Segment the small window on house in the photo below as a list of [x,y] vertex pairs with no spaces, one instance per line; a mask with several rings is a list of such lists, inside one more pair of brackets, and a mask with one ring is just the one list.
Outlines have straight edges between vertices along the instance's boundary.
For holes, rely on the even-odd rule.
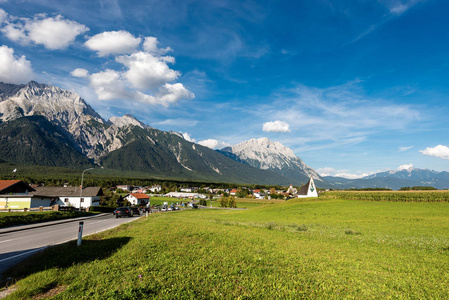
[[66,203],[70,200],[67,198],[65,198],[64,201]]
[[82,198],[81,197],[80,202],[84,202],[84,198]]

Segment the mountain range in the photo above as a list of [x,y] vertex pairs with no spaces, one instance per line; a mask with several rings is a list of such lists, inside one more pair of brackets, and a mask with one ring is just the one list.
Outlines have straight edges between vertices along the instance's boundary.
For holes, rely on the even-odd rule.
[[440,172],[432,170],[409,167],[409,168],[400,170],[381,172],[358,179],[348,179],[337,177],[333,177],[327,176],[322,178],[337,189],[348,189],[355,188],[353,189],[374,188],[389,188],[395,190],[399,189],[402,187],[425,186],[431,186],[438,189],[449,189],[449,172],[444,171]]
[[440,189],[449,187],[449,173],[411,168],[406,170],[382,172],[359,179],[348,179],[336,177],[322,177],[312,168],[307,165],[288,148],[278,142],[273,142],[266,138],[253,139],[216,151],[188,141],[179,133],[162,131],[148,126],[129,114],[119,117],[113,117],[106,121],[77,94],[60,88],[31,81],[27,84],[20,85],[0,83],[0,163],[9,162],[20,164],[66,167],[80,169],[97,165],[108,169],[146,173],[150,177],[160,177],[185,180],[281,185],[300,185],[313,177],[318,187],[333,188],[388,188],[397,189],[407,186],[433,186]]
[[52,86],[33,82],[23,85],[17,85],[0,83],[0,157],[7,161],[17,163],[80,168],[87,166],[99,165],[109,169],[142,172],[154,177],[162,176],[175,179],[260,184],[289,184],[290,180],[278,173],[253,167],[233,160],[209,148],[187,141],[180,134],[161,131],[144,124],[132,116],[115,117],[106,121],[77,94]]

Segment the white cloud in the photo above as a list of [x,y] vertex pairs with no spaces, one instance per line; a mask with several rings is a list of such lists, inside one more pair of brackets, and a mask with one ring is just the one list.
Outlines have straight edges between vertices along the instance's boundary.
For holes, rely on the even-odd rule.
[[108,70],[90,75],[90,83],[98,97],[99,100],[107,100],[123,98],[127,98],[130,96],[126,89],[125,83],[120,79],[120,73],[113,70]]
[[33,72],[30,61],[26,60],[26,57],[24,56],[19,57],[14,55],[14,50],[6,46],[0,46],[0,81],[10,83],[18,84],[27,82],[33,78]]
[[78,69],[74,69],[70,74],[75,77],[85,78],[88,77],[89,73],[88,70],[81,68],[76,68]]
[[29,37],[34,43],[43,45],[49,49],[61,49],[65,48],[74,41],[77,36],[89,30],[86,26],[70,20],[64,20],[62,16],[58,15],[57,17],[40,20],[35,20],[26,24],[26,28]]
[[333,168],[329,167],[323,167],[325,168],[320,168],[316,170],[319,174],[321,176],[328,176],[339,177],[349,179],[359,179],[375,173],[373,172],[364,172],[366,173],[360,172],[354,173],[350,173],[349,174],[347,170],[337,170]]
[[385,3],[388,7],[389,11],[392,15],[400,15],[402,14],[420,2],[427,1],[425,0],[389,0]]
[[221,149],[225,147],[231,146],[231,145],[225,142],[216,140],[217,139],[209,139],[198,142],[198,144],[213,149]]
[[176,80],[180,73],[169,68],[167,64],[163,59],[156,57],[149,53],[143,52],[138,52],[127,56],[129,55],[120,56],[116,58],[117,62],[121,63],[128,68],[124,75],[134,88],[141,89],[154,89],[164,84],[164,83]]
[[166,52],[174,51],[169,47],[165,47],[167,48],[162,49],[158,47],[159,42],[158,42],[157,38],[153,37],[146,37],[143,44],[143,49],[147,52],[151,53],[155,55],[162,55],[168,53]]
[[278,121],[271,122],[267,122],[263,124],[263,131],[266,132],[279,132],[283,133],[290,132],[289,126],[286,122],[277,120]]
[[113,31],[105,32],[95,35],[85,42],[85,46],[90,49],[97,52],[98,56],[102,57],[110,55],[115,55],[131,53],[135,51],[141,42],[141,37],[135,37],[127,31],[120,30],[122,31]]
[[[308,144],[313,143],[321,149],[332,148],[343,145],[359,143],[365,141],[368,135],[403,130],[413,130],[413,126],[421,121],[423,112],[422,108],[407,104],[398,104],[382,99],[368,97],[364,95],[359,80],[347,84],[323,89],[307,87],[299,84],[295,89],[278,92],[275,101],[265,105],[261,105],[250,113],[257,115],[268,115],[272,118],[286,122],[291,130],[302,130],[301,137],[309,140]],[[296,147],[296,151],[305,150],[302,148],[307,145]]]
[[45,15],[36,15],[35,19],[23,18],[10,18],[7,25],[1,30],[10,40],[24,44],[28,44],[32,42],[38,45],[42,45],[46,48],[51,50],[67,48],[70,44],[74,42],[77,36],[89,30],[86,26],[71,20],[66,20],[60,15],[53,17],[45,18]]
[[28,37],[23,26],[19,24],[20,25],[13,24],[9,24],[7,25],[1,29],[1,31],[9,40],[20,43],[21,44],[29,44],[31,41]]
[[167,83],[160,88],[158,94],[157,92],[155,96],[146,94],[139,91],[137,91],[137,96],[135,99],[141,102],[152,104],[158,104],[162,105],[166,107],[177,102],[183,98],[186,99],[190,99],[194,98],[194,94],[186,89],[181,83],[171,84]]
[[449,159],[449,149],[447,146],[439,145],[433,148],[429,147],[428,147],[424,150],[418,150],[423,154],[429,156],[431,156],[443,159]]
[[100,100],[122,99],[140,102],[155,105],[162,105],[167,107],[178,102],[182,99],[191,99],[196,96],[184,87],[182,83],[170,83],[178,79],[181,73],[168,67],[168,63],[175,63],[174,57],[160,55],[173,50],[168,47],[164,49],[158,48],[158,42],[156,37],[146,37],[142,46],[140,37],[136,38],[127,31],[110,31],[95,35],[85,42],[85,46],[92,50],[97,51],[99,56],[115,55],[114,60],[124,66],[119,70],[113,70],[111,69],[93,74],[88,76],[88,71],[83,69],[79,69],[72,71],[72,76],[82,77],[89,76],[90,84],[94,89]]
[[184,139],[190,142],[191,142],[195,143],[196,141],[196,139],[193,139],[190,135],[190,134],[186,132],[184,133],[180,132]]
[[409,146],[407,147],[399,147],[399,152],[403,152],[411,149],[415,147],[413,146]]
[[[8,14],[2,9],[0,7],[0,24],[3,23],[6,19]],[[1,4],[1,0],[0,2]]]
[[399,171],[412,169],[413,168],[413,164],[411,163],[409,164],[407,164],[399,166],[397,170]]

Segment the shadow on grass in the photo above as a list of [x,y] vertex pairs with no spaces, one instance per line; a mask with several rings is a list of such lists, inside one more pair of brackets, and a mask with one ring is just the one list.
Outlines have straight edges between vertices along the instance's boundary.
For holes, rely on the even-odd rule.
[[76,241],[71,241],[67,243],[51,247],[39,252],[5,271],[2,275],[2,279],[0,282],[0,288],[5,286],[20,279],[41,271],[54,268],[62,269],[67,268],[73,265],[86,263],[91,261],[104,259],[109,257],[130,241],[131,237],[120,237],[118,238],[113,238],[97,240],[83,240],[80,247],[76,247]]

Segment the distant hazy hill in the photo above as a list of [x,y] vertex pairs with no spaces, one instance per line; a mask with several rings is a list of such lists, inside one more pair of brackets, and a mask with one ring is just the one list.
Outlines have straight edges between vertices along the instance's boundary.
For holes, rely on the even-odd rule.
[[323,177],[326,181],[334,185],[334,188],[372,188],[376,187],[385,188],[390,188],[396,190],[402,187],[423,186],[431,186],[440,189],[449,189],[449,172],[439,172],[431,170],[412,168],[396,171],[390,171],[378,173],[358,179],[347,179],[335,177]]

